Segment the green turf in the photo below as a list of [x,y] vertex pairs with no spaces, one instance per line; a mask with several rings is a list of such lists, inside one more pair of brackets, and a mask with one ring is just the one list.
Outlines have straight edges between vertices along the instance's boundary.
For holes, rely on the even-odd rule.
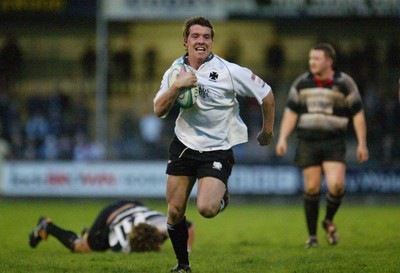
[[[340,244],[334,247],[326,245],[321,228],[319,232],[320,247],[316,249],[304,249],[306,234],[303,212],[301,204],[277,205],[236,203],[233,197],[233,204],[223,213],[214,219],[205,219],[198,215],[194,206],[191,202],[187,214],[196,226],[195,246],[190,258],[194,273],[277,272],[400,272],[400,207],[393,205],[378,206],[364,205],[344,205],[336,218],[341,237]],[[42,215],[50,216],[55,223],[62,227],[79,232],[83,226],[89,226],[99,210],[109,202],[105,200],[72,200],[68,199],[50,200],[22,200],[0,199],[0,272],[84,272],[113,272],[117,273],[128,272],[168,272],[175,263],[175,259],[170,241],[166,242],[160,253],[137,253],[129,254],[108,252],[104,253],[72,254],[53,238],[39,244],[36,250],[28,247],[28,234],[35,225],[38,217]],[[163,201],[148,201],[146,205],[165,212],[166,207]]]

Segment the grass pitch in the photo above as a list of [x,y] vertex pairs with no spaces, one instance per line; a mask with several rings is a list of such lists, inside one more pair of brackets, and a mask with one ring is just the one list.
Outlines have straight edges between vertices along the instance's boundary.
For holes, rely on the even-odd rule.
[[[274,205],[263,203],[251,203],[235,202],[234,195],[231,204],[227,210],[213,219],[204,219],[197,212],[192,200],[189,205],[187,216],[196,225],[195,245],[190,257],[193,273],[236,273],[247,272],[251,273],[278,272],[400,272],[400,207],[395,205],[352,205],[344,203],[336,218],[341,240],[337,246],[332,247],[325,242],[323,230],[319,225],[319,236],[320,246],[315,249],[304,249],[304,243],[307,237],[301,199],[296,203]],[[36,249],[31,249],[28,244],[28,235],[35,225],[39,216],[48,216],[59,226],[79,233],[82,227],[90,225],[100,210],[109,203],[109,200],[35,199],[0,199],[0,272],[75,272],[79,273],[112,272],[119,273],[126,272],[155,273],[168,272],[176,263],[171,244],[168,240],[159,253],[135,253],[129,254],[108,252],[104,253],[72,254],[51,236],[46,242],[41,242]],[[166,212],[165,202],[152,200],[143,202],[151,208]],[[324,214],[325,204],[321,203],[320,219]]]

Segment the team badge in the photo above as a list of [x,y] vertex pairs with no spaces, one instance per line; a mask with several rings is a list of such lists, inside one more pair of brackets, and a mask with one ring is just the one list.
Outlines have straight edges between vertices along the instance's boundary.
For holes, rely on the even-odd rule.
[[214,71],[210,72],[209,76],[209,80],[212,81],[216,82],[216,81],[218,78],[218,73]]
[[221,171],[222,167],[222,163],[220,162],[214,161],[213,164],[213,169],[217,169],[217,170]]

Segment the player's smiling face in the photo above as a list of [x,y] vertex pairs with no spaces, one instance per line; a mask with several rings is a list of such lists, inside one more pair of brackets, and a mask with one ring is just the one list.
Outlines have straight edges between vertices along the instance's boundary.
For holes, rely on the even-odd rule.
[[209,27],[205,27],[200,25],[194,25],[190,27],[189,32],[188,38],[184,39],[184,44],[187,49],[191,66],[197,69],[205,60],[207,58],[211,51],[213,41],[212,38],[211,30]]
[[319,76],[324,74],[332,68],[332,60],[326,56],[324,51],[322,50],[314,50],[314,49],[310,51],[309,58],[309,68],[311,73],[315,75]]

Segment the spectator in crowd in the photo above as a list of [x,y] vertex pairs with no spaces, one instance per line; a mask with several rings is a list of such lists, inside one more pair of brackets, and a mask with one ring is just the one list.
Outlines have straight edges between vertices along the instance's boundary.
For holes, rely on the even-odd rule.
[[68,106],[67,117],[65,118],[66,122],[66,130],[71,136],[77,133],[83,133],[89,136],[89,121],[91,112],[88,106],[88,98],[87,94],[81,93],[73,97],[72,104]]
[[121,117],[119,123],[119,135],[115,143],[116,153],[115,157],[119,159],[142,159],[146,157],[146,152],[143,148],[143,142],[139,127],[139,119],[136,114],[132,111],[126,111],[121,114]]
[[57,89],[54,94],[49,95],[47,102],[47,107],[46,111],[49,123],[49,132],[54,135],[58,137],[60,136],[64,128],[64,122],[65,118],[64,116],[68,109],[69,105],[69,98],[60,91],[62,90]]
[[99,160],[104,159],[104,148],[99,144],[95,142],[90,141],[89,137],[84,133],[83,132],[79,132],[75,134],[75,144],[73,150],[73,159],[77,161],[86,161]]
[[35,153],[37,157],[39,155],[38,150],[43,143],[44,140],[46,136],[49,132],[49,124],[47,119],[45,115],[40,111],[33,113],[33,115],[28,118],[25,127],[26,136],[29,141],[30,145],[34,145],[33,146],[36,151]]
[[74,145],[72,137],[66,132],[64,130],[58,140],[58,159],[63,160],[72,160],[73,158],[73,149]]
[[52,134],[48,134],[45,138],[43,143],[40,148],[40,158],[41,158],[45,160],[55,160],[59,158],[59,147],[58,140],[57,136],[56,136]]
[[160,146],[162,145],[161,140],[162,138],[163,122],[153,114],[149,112],[149,114],[143,116],[140,121],[140,132],[144,143],[144,147],[146,154],[148,158],[160,158],[164,150]]
[[24,122],[22,118],[22,110],[19,104],[15,100],[11,100],[8,105],[8,116],[7,114],[8,125],[9,139],[6,140],[9,141],[11,150],[10,155],[10,159],[22,159],[24,151]]

